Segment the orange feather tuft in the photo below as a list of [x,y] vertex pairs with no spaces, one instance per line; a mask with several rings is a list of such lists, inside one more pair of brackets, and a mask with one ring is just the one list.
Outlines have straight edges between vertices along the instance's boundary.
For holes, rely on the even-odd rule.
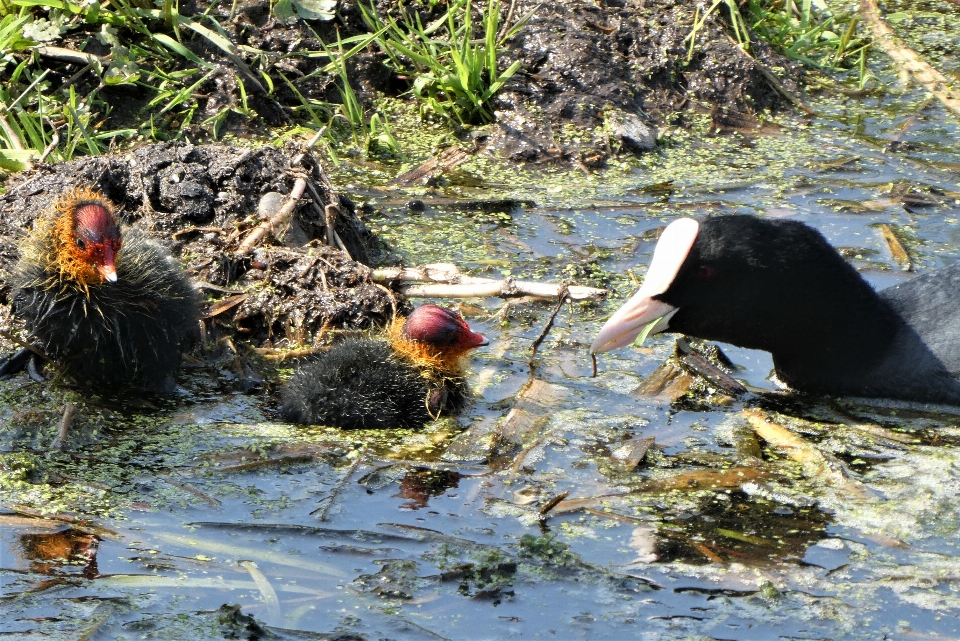
[[73,280],[86,291],[90,285],[100,285],[106,280],[77,244],[76,213],[86,205],[95,205],[105,210],[111,219],[115,221],[114,206],[100,193],[87,188],[75,188],[65,193],[55,202],[53,220],[40,223],[39,234],[49,233],[52,241],[52,251],[46,258],[49,270],[58,272],[63,280]]

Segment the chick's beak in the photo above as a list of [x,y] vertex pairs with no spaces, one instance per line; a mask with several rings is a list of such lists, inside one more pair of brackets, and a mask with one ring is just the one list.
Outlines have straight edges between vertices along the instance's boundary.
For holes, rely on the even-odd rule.
[[98,264],[96,268],[99,274],[108,282],[117,282],[118,279],[115,266],[115,254],[112,247],[108,244],[105,244],[103,250],[103,264]]
[[476,347],[485,346],[489,345],[489,340],[484,336],[475,332],[471,332],[469,343],[471,348]]

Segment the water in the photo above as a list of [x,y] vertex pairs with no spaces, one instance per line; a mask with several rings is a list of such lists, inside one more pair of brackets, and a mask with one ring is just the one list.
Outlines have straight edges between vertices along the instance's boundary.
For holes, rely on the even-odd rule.
[[[495,214],[430,207],[414,217],[403,206],[386,206],[369,222],[396,246],[405,263],[452,262],[479,275],[576,281],[610,286],[620,297],[602,304],[578,304],[562,311],[535,361],[536,378],[564,388],[515,447],[501,447],[486,461],[450,457],[450,444],[487,430],[506,414],[529,377],[530,346],[553,306],[542,302],[468,301],[463,310],[472,326],[492,340],[471,362],[478,402],[455,424],[443,421],[419,433],[375,435],[277,424],[271,404],[258,397],[202,395],[203,382],[193,382],[187,404],[133,413],[89,403],[68,451],[46,452],[66,393],[29,387],[33,415],[0,409],[4,501],[27,505],[0,517],[0,631],[15,638],[264,638],[263,625],[281,638],[506,639],[684,639],[955,638],[959,636],[960,428],[955,416],[832,402],[786,403],[775,416],[829,462],[819,471],[791,460],[747,429],[742,403],[717,404],[706,397],[675,405],[630,394],[673,350],[674,336],[655,336],[644,347],[601,355],[599,377],[591,378],[587,346],[602,322],[633,288],[652,252],[656,229],[679,216],[737,212],[799,219],[820,229],[879,288],[960,258],[960,155],[957,126],[935,103],[916,113],[924,97],[908,92],[819,104],[816,118],[779,117],[780,134],[762,138],[695,136],[644,159],[640,166],[584,176],[577,188],[558,188],[556,171],[519,172],[516,186],[496,191],[537,205]],[[745,384],[774,391],[768,354],[722,345]],[[610,454],[624,444],[651,435],[656,444],[636,470],[618,468]],[[903,272],[875,225],[894,225],[911,256],[914,272]],[[30,507],[90,516],[83,524],[25,517]],[[575,511],[538,512],[564,491],[573,499],[596,499]],[[491,197],[477,180],[445,190],[466,199]],[[397,193],[370,188],[353,193],[383,203]],[[671,180],[669,191],[647,188]],[[4,394],[27,383],[5,383]]]

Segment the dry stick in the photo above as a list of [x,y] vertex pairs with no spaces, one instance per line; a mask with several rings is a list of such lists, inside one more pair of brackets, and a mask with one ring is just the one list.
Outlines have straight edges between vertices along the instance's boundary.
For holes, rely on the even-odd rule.
[[[340,238],[336,231],[335,224],[336,218],[340,211],[339,206],[332,202],[328,204],[321,210],[319,204],[323,200],[314,186],[312,181],[308,181],[307,185],[314,200],[312,204],[317,211],[324,217],[327,234],[327,245],[331,247],[336,247],[345,253],[347,257],[353,260],[351,255]],[[326,187],[335,200],[336,197],[332,192],[332,188]]]
[[55,150],[60,141],[59,134],[59,128],[53,126],[51,122],[47,120],[53,130],[53,134],[50,142],[40,155],[38,158],[38,162],[44,162],[49,155]]
[[760,409],[750,408],[740,412],[749,425],[759,437],[782,452],[789,458],[800,464],[804,475],[809,478],[819,479],[855,497],[863,497],[867,494],[863,486],[857,481],[848,477],[841,463],[802,438],[798,436],[776,421],[768,414]]
[[237,249],[239,255],[249,254],[258,243],[269,233],[289,222],[299,200],[305,190],[307,183],[305,177],[301,175],[297,179],[287,200],[277,214],[262,223],[247,236]]
[[960,98],[951,87],[949,79],[923,59],[918,53],[905,45],[883,19],[876,0],[861,0],[860,4],[863,17],[872,29],[876,44],[882,49],[896,62],[902,65],[910,74],[914,80],[941,101],[947,109],[960,117]]
[[[272,233],[275,229],[286,224],[292,215],[298,201],[305,191],[308,182],[304,174],[299,174],[287,200],[277,214],[262,223],[247,236],[236,250],[239,255],[249,254],[253,249],[268,233]],[[306,145],[306,151],[294,158],[291,164],[296,167],[302,162],[305,153],[313,147],[326,130],[326,127],[320,129]]]
[[286,351],[270,348],[254,348],[253,351],[265,360],[275,362],[283,362],[308,357],[328,350],[330,348],[324,347],[313,347]]
[[157,477],[170,485],[195,496],[212,505],[217,506],[222,505],[222,502],[215,498],[186,483],[176,481],[166,475],[158,474]]
[[89,53],[81,52],[77,50],[67,48],[51,46],[36,47],[36,52],[41,56],[78,64],[84,65],[96,63],[103,64],[106,60],[106,58]]
[[[446,297],[459,298],[482,297],[499,297],[504,298],[526,296],[545,298],[555,298],[560,295],[561,285],[528,281],[517,281],[509,278],[502,280],[474,277],[462,274],[456,266],[451,264],[431,264],[412,268],[392,267],[376,269],[372,273],[372,281],[393,285],[398,282],[419,283],[425,284],[404,284],[399,286],[399,291],[407,296],[420,297]],[[568,298],[572,300],[595,300],[604,298],[608,292],[604,289],[582,286],[571,285],[566,286]]]
[[6,331],[0,329],[0,336],[24,348],[45,359],[49,360],[45,353],[38,348],[20,339]]
[[542,521],[546,519],[549,512],[570,495],[571,491],[567,490],[553,497],[544,504],[538,511],[538,520]]
[[568,297],[567,285],[562,284],[558,296],[558,302],[546,323],[539,336],[533,341],[531,354],[527,362],[530,370],[530,377],[532,380],[535,376],[535,369],[534,362],[539,347],[545,339],[553,325],[557,315],[562,308]]
[[912,271],[912,262],[910,256],[889,224],[884,223],[879,225],[878,227],[891,252],[892,257],[901,267],[905,271]]
[[318,515],[317,518],[321,521],[325,521],[327,516],[328,511],[343,488],[350,480],[362,462],[366,460],[367,456],[367,450],[365,449],[359,453],[356,460],[344,476],[337,483],[331,490],[329,495],[326,500],[326,505],[312,512],[311,515]]
[[75,404],[68,401],[65,405],[63,414],[60,422],[57,436],[51,445],[51,450],[61,450],[66,439],[66,436],[73,419],[76,409]]

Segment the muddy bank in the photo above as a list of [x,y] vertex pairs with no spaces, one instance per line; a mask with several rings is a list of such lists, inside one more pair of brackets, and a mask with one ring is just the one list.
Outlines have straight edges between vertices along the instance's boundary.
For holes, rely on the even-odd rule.
[[[18,258],[18,243],[31,227],[34,219],[49,212],[56,197],[74,185],[95,188],[115,203],[124,222],[145,230],[177,256],[206,297],[211,325],[270,346],[296,347],[313,343],[323,328],[364,328],[384,324],[404,302],[401,296],[371,282],[368,264],[385,250],[357,216],[352,201],[333,192],[316,160],[307,153],[297,167],[292,161],[304,151],[293,146],[248,148],[223,145],[196,146],[182,143],[146,145],[126,154],[84,158],[57,165],[41,165],[10,180],[6,194],[0,198],[0,274],[7,274]],[[316,204],[309,193],[300,200],[291,226],[282,233],[282,244],[268,238],[247,255],[236,252],[240,243],[290,191],[297,175],[307,175],[321,202]],[[324,243],[326,225],[325,206],[335,202],[339,213],[332,222],[349,255]],[[5,310],[12,296],[4,276],[0,276],[0,300]],[[5,330],[12,328],[9,317],[0,322]]]
[[[689,114],[730,111],[750,115],[785,106],[784,92],[796,93],[801,67],[775,53],[755,36],[747,53],[731,37],[725,8],[710,13],[698,29],[692,48],[688,39],[694,26],[695,5],[671,0],[563,0],[557,3],[501,3],[502,30],[529,15],[529,20],[504,44],[497,66],[502,69],[519,60],[520,68],[489,106],[496,116],[493,126],[457,129],[456,133],[490,152],[517,161],[572,160],[599,167],[610,154],[651,150],[663,126],[686,126]],[[259,55],[232,56],[198,33],[183,31],[178,37],[195,56],[214,65],[194,93],[199,108],[192,122],[182,123],[171,113],[156,117],[180,136],[200,142],[222,134],[263,135],[269,128],[301,122],[306,118],[305,104],[326,120],[344,99],[338,72],[321,70],[330,60],[322,51],[343,39],[371,32],[357,1],[341,2],[332,20],[279,20],[266,4],[255,2],[212,5],[205,2],[181,2],[179,13],[193,20],[207,14],[221,26],[232,44]],[[347,77],[364,107],[374,112],[378,96],[410,97],[417,75],[390,68],[388,57],[372,42],[346,60]],[[104,96],[115,107],[104,126],[120,128],[141,121],[153,96],[146,88],[130,84],[103,88]],[[424,26],[444,17],[446,2],[400,7],[390,0],[374,3],[381,16],[418,18]],[[88,33],[75,32],[64,38],[64,44],[102,56],[111,52]],[[54,85],[67,80],[77,69],[52,61],[50,78]],[[476,6],[475,37],[482,37],[481,5]],[[580,133],[565,136],[563,130],[572,124]],[[81,80],[85,89],[92,88],[95,77]],[[176,65],[186,70],[192,65],[182,58]],[[216,119],[216,126],[203,125],[204,119]],[[783,85],[779,90],[772,87],[771,78]]]

